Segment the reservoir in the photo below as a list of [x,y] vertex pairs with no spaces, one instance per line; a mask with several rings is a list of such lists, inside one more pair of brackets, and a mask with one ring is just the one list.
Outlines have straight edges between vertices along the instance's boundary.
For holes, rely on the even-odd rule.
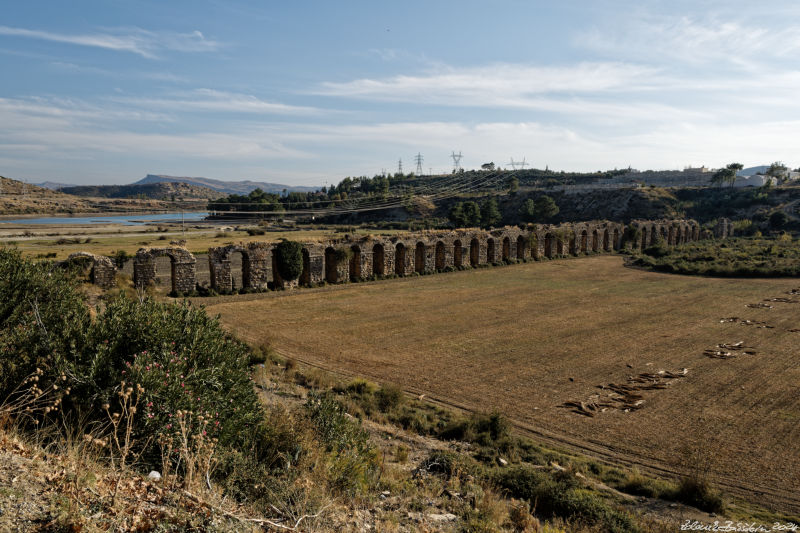
[[0,219],[0,224],[29,225],[51,225],[66,224],[70,225],[101,224],[142,225],[149,223],[168,222],[179,222],[183,220],[187,222],[198,222],[208,216],[208,211],[198,212],[148,214],[118,215],[104,215],[62,216],[8,219]]

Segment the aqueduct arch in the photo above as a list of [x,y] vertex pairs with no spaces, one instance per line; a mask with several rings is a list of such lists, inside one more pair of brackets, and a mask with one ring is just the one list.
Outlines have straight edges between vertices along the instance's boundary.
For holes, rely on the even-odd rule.
[[383,244],[377,242],[373,247],[373,260],[372,264],[373,276],[385,276],[385,250]]
[[325,257],[325,281],[328,283],[336,283],[339,281],[337,252],[332,246],[325,249],[324,259]]
[[406,255],[406,249],[403,243],[397,243],[395,251],[395,273],[400,276],[405,275],[406,271],[406,264],[407,260]]
[[480,257],[480,246],[479,242],[477,238],[472,238],[470,244],[470,264],[474,267],[479,265]]
[[425,244],[421,242],[417,242],[415,247],[414,266],[415,272],[422,274],[426,271],[426,249]]
[[445,268],[446,256],[444,243],[440,239],[435,246],[435,271],[443,271]]
[[511,257],[511,253],[510,238],[507,236],[502,239],[502,261],[509,261]]
[[349,275],[350,281],[356,281],[362,278],[362,257],[361,248],[357,245],[350,246]]
[[181,247],[164,247],[162,248],[143,248],[138,250],[134,258],[134,285],[138,288],[144,288],[155,282],[156,276],[156,257],[166,256],[170,258],[171,266],[171,285],[173,293],[190,293],[196,289],[196,259],[189,251]]
[[526,251],[527,241],[523,235],[518,235],[516,245],[517,259],[522,260],[526,259]]
[[487,263],[491,264],[492,263],[496,262],[495,251],[495,240],[491,237],[487,239],[487,247],[486,245],[487,253]]
[[463,250],[461,240],[458,239],[454,241],[453,248],[453,266],[456,268],[461,268],[463,265]]

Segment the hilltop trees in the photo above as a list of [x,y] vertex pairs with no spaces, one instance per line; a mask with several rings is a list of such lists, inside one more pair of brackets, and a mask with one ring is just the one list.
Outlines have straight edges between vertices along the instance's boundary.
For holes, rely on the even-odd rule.
[[484,201],[480,206],[474,201],[459,202],[452,207],[448,216],[453,225],[457,227],[475,227],[479,226],[488,227],[495,225],[501,220],[502,216],[495,198],[491,198]]
[[453,206],[450,211],[449,216],[450,221],[457,227],[475,227],[480,225],[481,219],[480,209],[477,203],[473,201],[468,201],[466,202],[459,202]]
[[723,168],[718,170],[711,178],[711,183],[721,186],[726,183],[731,186],[735,183],[737,174],[740,169],[742,171],[743,165],[739,163],[732,163]]
[[777,183],[784,183],[787,179],[787,175],[788,169],[781,161],[776,161],[771,164],[767,170],[766,175],[771,177],[775,179]]
[[559,213],[559,208],[553,199],[550,196],[544,195],[535,200],[529,199],[525,202],[520,210],[520,215],[524,222],[544,222],[549,220]]
[[490,198],[481,204],[481,221],[483,226],[490,227],[500,221],[501,217],[497,202],[494,198]]

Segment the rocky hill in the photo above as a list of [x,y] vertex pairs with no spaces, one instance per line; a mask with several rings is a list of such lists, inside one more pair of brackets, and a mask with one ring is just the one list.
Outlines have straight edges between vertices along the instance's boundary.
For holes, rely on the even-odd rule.
[[[141,211],[145,210],[160,211],[176,208],[173,203],[161,200],[147,199],[109,198],[93,198],[77,196],[59,191],[55,191],[0,176],[0,215],[39,214],[62,214]],[[205,199],[194,201],[200,209],[205,206]]]
[[138,198],[171,201],[190,199],[195,200],[214,200],[223,195],[219,191],[203,186],[182,182],[156,182],[144,184],[117,185],[78,186],[62,187],[60,192],[82,197],[115,198]]
[[294,186],[265,182],[259,182],[247,180],[241,181],[226,181],[201,177],[179,177],[164,175],[154,175],[150,174],[132,185],[141,185],[159,183],[180,182],[209,188],[224,194],[247,194],[256,189],[260,189],[266,192],[278,194],[285,190],[288,192],[312,192],[318,190],[320,187],[314,187]]

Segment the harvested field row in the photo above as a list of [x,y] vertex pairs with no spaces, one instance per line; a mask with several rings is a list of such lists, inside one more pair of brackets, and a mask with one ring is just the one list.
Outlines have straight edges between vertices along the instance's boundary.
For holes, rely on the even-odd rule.
[[[654,273],[624,268],[620,256],[598,256],[352,285],[283,293],[200,300],[230,328],[251,343],[270,343],[281,352],[326,369],[402,385],[407,390],[475,411],[499,410],[530,432],[608,460],[617,460],[657,472],[682,473],[688,452],[705,451],[714,458],[713,474],[726,489],[777,509],[800,511],[796,480],[800,478],[800,362],[792,329],[800,328],[800,307],[776,302],[774,308],[752,308],[741,320],[763,322],[767,312],[773,329],[748,327],[746,344],[758,347],[758,357],[737,357],[723,364],[703,356],[703,350],[725,338],[742,338],[740,322],[720,322],[719,316],[736,316],[746,304],[792,290],[791,280],[698,278]],[[626,412],[614,408],[602,416],[577,417],[563,403],[590,396],[599,383],[619,381],[621,367],[633,375],[686,368],[689,374],[676,386],[647,395],[647,408]]]

